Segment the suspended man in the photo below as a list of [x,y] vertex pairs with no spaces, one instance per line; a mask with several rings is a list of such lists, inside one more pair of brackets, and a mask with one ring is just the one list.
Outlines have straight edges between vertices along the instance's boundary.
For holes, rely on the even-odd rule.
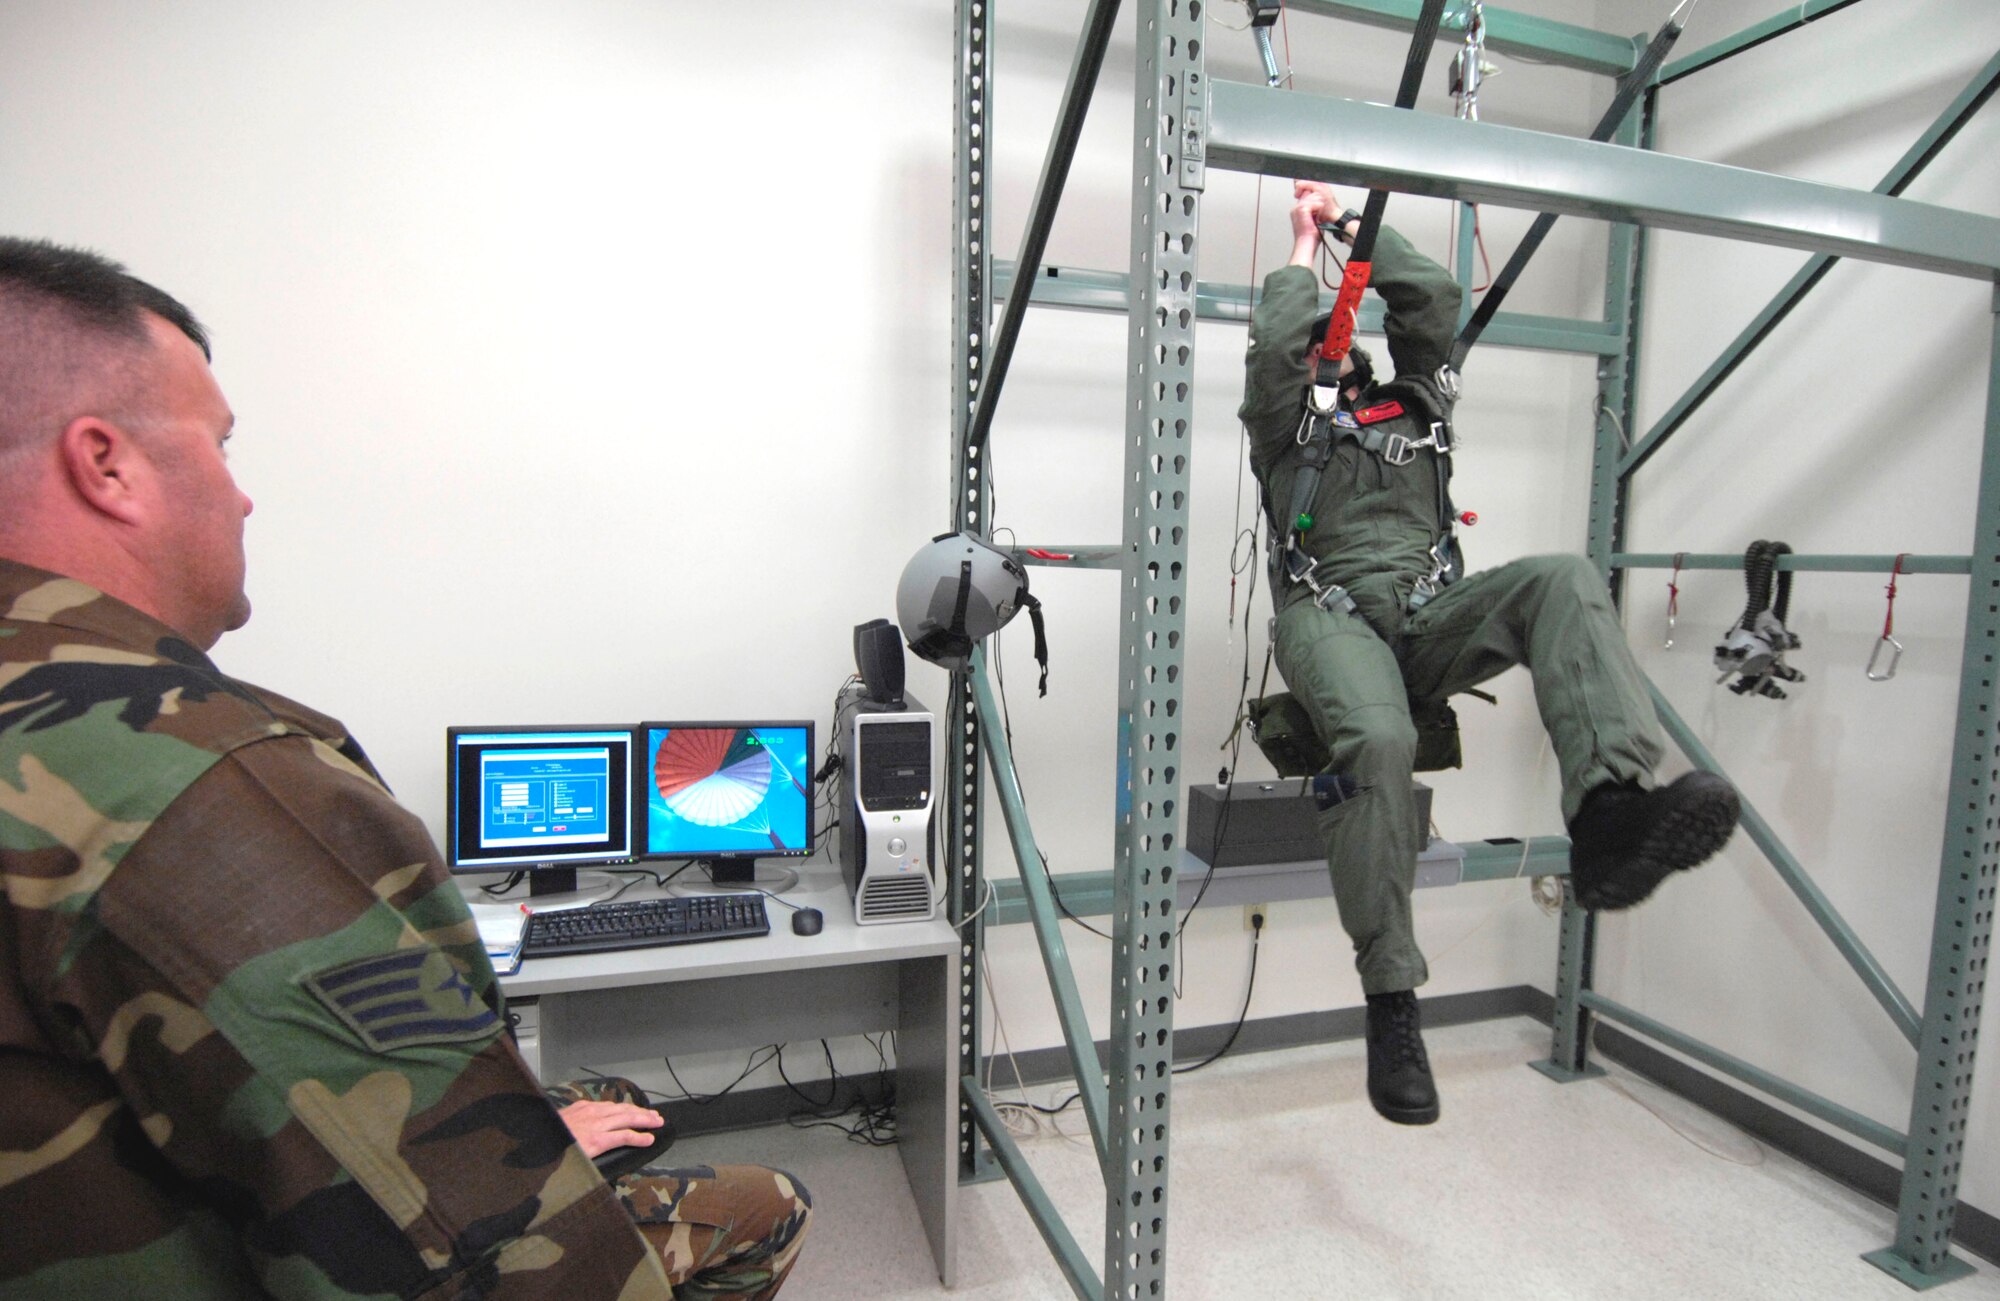
[[1449,365],[1462,294],[1452,277],[1391,228],[1377,231],[1370,286],[1383,298],[1392,380],[1377,382],[1369,356],[1357,347],[1338,360],[1338,377],[1319,374],[1328,318],[1317,319],[1321,230],[1352,244],[1362,222],[1319,183],[1296,182],[1291,262],[1268,275],[1251,323],[1242,418],[1271,524],[1276,663],[1331,761],[1313,783],[1339,915],[1353,943],[1367,1002],[1368,1090],[1377,1112],[1396,1123],[1429,1124],[1440,1114],[1413,992],[1428,976],[1412,930],[1410,900],[1420,842],[1412,780],[1426,723],[1445,715],[1444,701],[1518,664],[1531,670],[1538,709],[1560,763],[1563,811],[1572,841],[1570,883],[1576,902],[1588,909],[1620,909],[1640,903],[1671,873],[1705,862],[1725,844],[1738,819],[1738,795],[1720,776],[1695,770],[1662,787],[1652,780],[1664,746],[1648,695],[1599,572],[1580,555],[1532,556],[1461,578],[1448,483],[1457,377]]

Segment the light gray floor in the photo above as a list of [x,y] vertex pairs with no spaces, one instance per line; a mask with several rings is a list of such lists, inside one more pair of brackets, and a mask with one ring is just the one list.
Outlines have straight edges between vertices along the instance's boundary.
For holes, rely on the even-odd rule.
[[[1167,1293],[1182,1298],[1862,1298],[1905,1299],[1916,1295],[1858,1257],[1893,1240],[1894,1215],[1614,1067],[1611,1078],[1559,1087],[1524,1065],[1547,1051],[1548,1030],[1522,1018],[1445,1029],[1426,1036],[1444,1100],[1442,1121],[1423,1129],[1392,1126],[1375,1118],[1364,1097],[1364,1050],[1359,1041],[1230,1058],[1175,1082]],[[785,1292],[786,1301],[955,1297],[971,1301],[1057,1301],[1072,1295],[1006,1181],[961,1189],[958,1288],[939,1286],[894,1149],[864,1149],[831,1132],[772,1128],[682,1142],[673,1161],[756,1160],[794,1171],[815,1195],[813,1234]],[[1087,1255],[1101,1268],[1103,1190],[1087,1140],[1031,1138],[1023,1146]],[[1970,1257],[1980,1273],[1931,1293],[1942,1301],[2000,1300],[2000,1268]],[[1084,1121],[1072,1110],[1064,1125],[1081,1133]]]

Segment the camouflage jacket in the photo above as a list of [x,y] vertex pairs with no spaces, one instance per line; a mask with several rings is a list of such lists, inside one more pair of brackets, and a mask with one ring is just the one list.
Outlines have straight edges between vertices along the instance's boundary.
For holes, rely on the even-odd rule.
[[462,899],[444,874],[426,828],[394,801],[336,721],[222,675],[204,654],[146,615],[77,582],[0,559],[0,1239],[0,1298],[239,1297],[668,1297],[662,1267],[539,1090],[504,1031],[500,993]]

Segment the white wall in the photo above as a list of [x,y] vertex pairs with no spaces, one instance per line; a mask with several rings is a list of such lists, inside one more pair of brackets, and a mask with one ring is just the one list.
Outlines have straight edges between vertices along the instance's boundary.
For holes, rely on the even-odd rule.
[[[340,6],[19,0],[0,9],[0,181],[8,230],[101,247],[189,302],[215,332],[218,374],[241,419],[233,464],[259,508],[249,527],[256,620],[217,652],[226,668],[344,716],[411,807],[441,828],[441,730],[450,723],[625,720],[654,715],[827,715],[857,621],[891,613],[895,578],[911,549],[946,525],[953,19],[943,0],[826,5],[351,3]],[[1835,688],[1879,627],[1879,582],[1828,578],[1800,584],[1813,690],[1787,706],[1724,697],[1689,709],[1765,811],[1834,863],[1900,977],[1919,988],[1963,582],[1911,580],[1898,616],[1910,652],[1893,687]],[[1665,549],[1730,550],[1772,532],[1813,550],[1964,550],[1957,492],[1906,527],[1873,484],[1923,474],[1933,460],[1886,456],[1879,431],[1921,402],[1920,445],[1963,480],[1976,444],[1984,317],[1971,288],[1921,277],[1923,300],[1894,309],[1916,388],[1828,402],[1787,441],[1732,462],[1750,439],[1694,428],[1652,472],[1670,488],[1635,516],[1635,541]],[[1776,896],[1737,855],[1607,935],[1603,972],[1612,990],[1809,1075],[1858,1076],[1859,1103],[1896,1122],[1907,1056],[1857,993],[1811,1002],[1793,985],[1839,983]],[[1991,16],[1967,0],[1909,25],[1909,60],[1867,70],[1835,24],[1711,74],[1729,95],[1669,94],[1669,147],[1868,185],[1993,45]],[[1117,538],[1123,320],[1039,311],[1024,335],[993,442],[999,523],[1030,544]],[[1474,565],[1582,545],[1593,379],[1589,361],[1487,347],[1468,367],[1457,495],[1483,519],[1466,540]],[[1102,870],[1111,861],[1116,591],[1108,574],[1036,571],[1055,659],[1050,698],[1034,699],[1025,630],[1007,633],[1013,729],[1036,827],[1057,871]],[[1186,710],[1187,777],[1211,777],[1242,675],[1243,637],[1227,627],[1229,539],[1255,509],[1238,489],[1241,327],[1204,325],[1198,342]],[[1012,256],[1070,60],[1082,7],[1068,0],[1006,0],[994,55],[993,249]],[[1454,839],[1560,832],[1553,767],[1519,673],[1500,680],[1501,707],[1464,707],[1470,769],[1437,777],[1439,828]],[[1439,993],[1552,980],[1553,926],[1511,882],[1420,894],[1417,919]],[[1049,254],[1058,263],[1122,270],[1128,250],[1130,20],[1112,53]],[[1705,360],[1722,306],[1788,274],[1795,257],[1757,251],[1715,282],[1655,274],[1646,401],[1656,411]],[[1261,959],[1253,1017],[1353,1005],[1361,998],[1330,902],[1278,905]],[[1250,178],[1211,172],[1202,233],[1202,276],[1242,284],[1285,256],[1284,185]],[[1287,25],[1301,89],[1388,100],[1401,67],[1402,36],[1298,17]],[[1488,121],[1581,134],[1606,102],[1603,79],[1505,58],[1482,103]],[[1190,922],[1181,1027],[1233,1020],[1250,956],[1239,911],[1214,910]],[[1599,313],[1603,228],[1565,220],[1509,306],[1570,317]],[[1854,371],[1831,355],[1878,331],[1843,270],[1815,303],[1838,334],[1755,384],[1780,411]],[[1017,1050],[1058,1041],[1027,927],[991,930],[994,985]],[[1727,578],[1685,583],[1682,648],[1648,663],[1682,699],[1705,700],[1704,645],[1735,613]],[[1987,128],[1926,180],[1926,197],[1992,211],[1991,183],[1971,173]],[[1618,31],[1652,26],[1655,6],[1542,0],[1513,8]],[[1212,6],[1211,72],[1244,81],[1260,76],[1234,5]],[[1399,198],[1390,218],[1439,257],[1449,248],[1447,205]],[[1104,944],[1074,930],[1069,942],[1101,1034],[1106,996]],[[1487,250],[1502,262],[1529,218],[1488,209]],[[1635,642],[1652,639],[1660,606],[1644,578],[1634,587]],[[1706,5],[1686,49],[1734,27],[1735,11]],[[1842,799],[1828,818],[1824,793],[1888,780],[1888,800]],[[988,823],[991,870],[1012,871],[997,816]],[[913,664],[913,688],[940,701],[942,676]],[[1449,111],[1435,66],[1420,107]],[[1255,673],[1268,600],[1251,619]]]
[[[1634,551],[1738,552],[1753,538],[1778,538],[1805,552],[1964,554],[1970,550],[1993,327],[1992,284],[1843,261],[1636,480],[1627,542]],[[1709,648],[1743,607],[1741,578],[1713,572],[1682,576],[1678,643],[1661,650],[1667,574],[1647,571],[1632,578],[1626,608],[1641,661],[1913,1002],[1923,1002],[1951,753],[1968,582],[1961,577],[1908,577],[1899,582],[1894,629],[1906,652],[1891,683],[1868,683],[1863,672],[1885,616],[1884,576],[1803,574],[1796,580],[1791,606],[1809,682],[1786,702],[1744,700],[1713,684]],[[1760,854],[1741,836],[1721,863],[1666,892],[1654,906],[1603,924],[1598,973],[1606,993],[1900,1130],[1907,1127],[1915,1054]],[[1869,190],[2000,47],[2000,10],[1980,0],[1935,0],[1920,6],[1856,5],[1664,90],[1657,143],[1667,152]],[[1801,253],[1661,233],[1648,261],[1640,429],[1649,428],[1806,260]],[[1988,214],[2000,213],[2000,121],[1989,104],[1907,192],[1907,198]],[[1993,1040],[1987,1040],[1961,1193],[1973,1205],[2000,1210]],[[1700,6],[1677,54],[1697,50],[1787,5]],[[1600,28],[1633,31],[1658,22],[1657,4],[1602,3]]]

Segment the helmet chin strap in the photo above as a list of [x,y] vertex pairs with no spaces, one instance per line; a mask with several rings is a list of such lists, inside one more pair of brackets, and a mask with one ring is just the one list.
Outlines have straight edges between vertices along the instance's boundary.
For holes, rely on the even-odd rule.
[[1049,665],[1044,619],[1040,600],[1024,590],[1021,594],[1021,603],[1028,610],[1034,635],[1034,654],[1040,669],[1039,695],[1045,697],[1047,693]]

